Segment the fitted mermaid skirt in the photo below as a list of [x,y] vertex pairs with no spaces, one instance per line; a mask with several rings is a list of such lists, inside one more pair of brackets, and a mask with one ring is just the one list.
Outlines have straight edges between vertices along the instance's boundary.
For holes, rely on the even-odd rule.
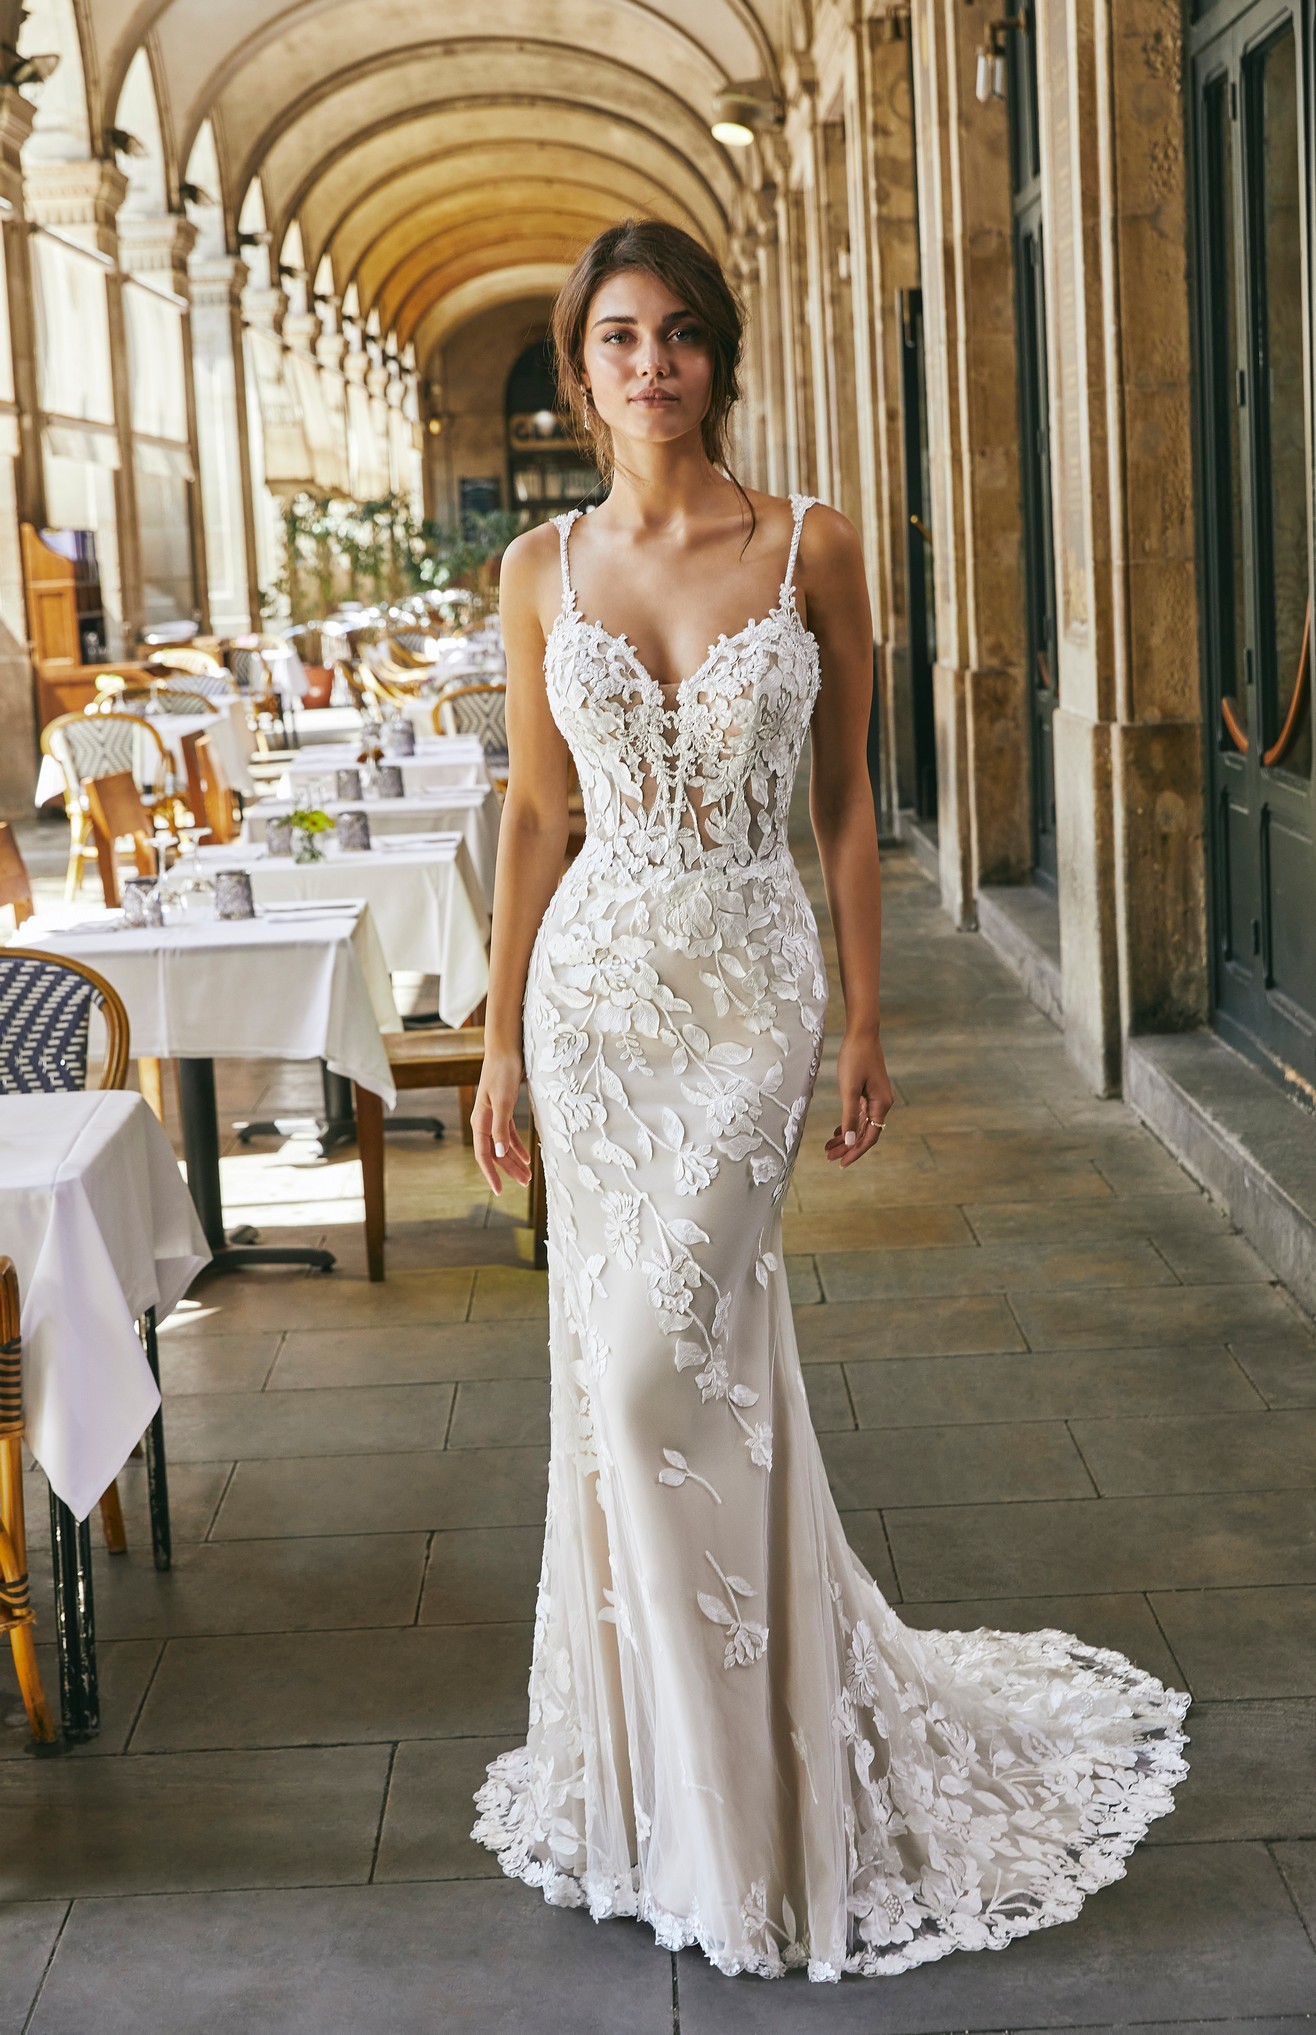
[[782,1260],[780,1213],[820,1060],[827,984],[813,916],[786,846],[785,811],[818,684],[817,655],[786,582],[774,614],[719,644],[670,706],[624,642],[579,617],[567,572],[563,518],[564,608],[545,663],[551,705],[578,762],[589,822],[588,843],[551,902],[532,955],[525,1002],[525,1057],[548,1185],[552,1460],[525,1745],[493,1761],[473,1834],[552,1903],[645,1920],[667,1947],[697,1944],[722,1971],[775,1976],[800,1965],[815,1979],[900,1972],[956,1949],[989,1948],[1077,1913],[1087,1893],[1113,1879],[1182,1776],[1184,1697],[1117,1656],[1058,1632],[915,1633],[902,1625],[845,1541],[809,1417]]

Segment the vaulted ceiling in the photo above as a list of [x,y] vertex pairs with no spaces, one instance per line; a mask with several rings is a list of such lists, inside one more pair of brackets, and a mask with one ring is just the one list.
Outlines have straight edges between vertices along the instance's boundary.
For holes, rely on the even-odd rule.
[[104,152],[106,131],[140,103],[145,58],[154,87],[164,188],[174,194],[200,161],[220,180],[225,236],[231,248],[254,179],[276,250],[296,224],[305,268],[314,275],[327,255],[339,294],[355,283],[361,309],[424,359],[461,320],[491,303],[555,285],[576,249],[602,226],[633,210],[674,218],[715,246],[724,243],[753,154],[725,149],[709,133],[719,91],[731,82],[776,75],[787,10],[799,13],[799,0],[30,0],[23,47],[80,44],[89,150]]

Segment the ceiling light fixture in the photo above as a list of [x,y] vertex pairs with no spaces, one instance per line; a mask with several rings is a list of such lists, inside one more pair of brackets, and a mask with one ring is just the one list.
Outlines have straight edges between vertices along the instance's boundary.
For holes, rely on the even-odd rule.
[[751,145],[759,133],[780,129],[784,120],[784,108],[770,82],[762,78],[728,85],[717,96],[714,119],[710,128],[713,138],[728,147],[743,148]]

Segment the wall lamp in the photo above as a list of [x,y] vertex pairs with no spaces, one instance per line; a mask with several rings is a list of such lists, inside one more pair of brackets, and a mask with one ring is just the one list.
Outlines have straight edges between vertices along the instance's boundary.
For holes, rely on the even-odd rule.
[[111,126],[106,132],[106,140],[114,153],[133,159],[144,159],[148,154],[147,146],[139,137],[124,129]]
[[991,22],[984,31],[984,39],[977,55],[975,92],[979,102],[985,104],[994,99],[1005,100],[1007,87],[1006,37],[1009,32],[1025,29],[1027,25],[1024,16],[1010,16]]
[[194,182],[182,181],[179,187],[179,194],[184,203],[199,208],[214,207],[217,201],[206,191]]
[[22,56],[13,45],[1,44],[0,49],[0,85],[17,87],[44,84],[52,75],[60,63],[60,53],[48,53]]
[[757,79],[726,86],[717,96],[715,117],[711,125],[712,137],[728,147],[749,147],[760,132],[778,130],[784,123],[784,107],[767,79]]

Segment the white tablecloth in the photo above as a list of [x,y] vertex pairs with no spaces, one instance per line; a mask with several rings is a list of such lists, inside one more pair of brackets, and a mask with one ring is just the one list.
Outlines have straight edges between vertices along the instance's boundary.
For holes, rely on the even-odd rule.
[[[414,757],[389,757],[384,760],[401,764],[405,793],[414,795],[455,785],[488,785],[490,780],[479,738],[466,736],[429,737],[420,740]],[[301,795],[308,780],[332,778],[338,769],[355,766],[362,749],[362,742],[307,744],[290,759],[276,789],[280,797]]]
[[15,943],[68,955],[100,973],[118,993],[128,1010],[131,1052],[138,1057],[317,1059],[393,1103],[395,1093],[380,1032],[402,1028],[380,942],[369,912],[359,906],[329,913],[225,922],[212,919],[157,928],[124,928],[118,914],[79,915],[75,906],[42,914],[24,924]]
[[53,1488],[81,1520],[119,1472],[159,1406],[159,1394],[133,1323],[151,1306],[163,1319],[211,1257],[168,1140],[140,1095],[114,1091],[0,1097],[0,1244],[16,1265],[22,1302],[23,1391],[28,1444]]
[[[332,816],[346,810],[361,810],[367,814],[372,837],[444,832],[460,834],[466,845],[486,910],[492,901],[501,805],[491,786],[466,785],[441,788],[424,795],[342,801],[335,799],[319,801],[321,808]],[[243,830],[244,843],[263,844],[270,820],[287,818],[295,806],[290,798],[261,799],[247,807]]]
[[389,846],[354,854],[340,854],[331,840],[326,844],[324,861],[306,864],[268,856],[263,849],[213,848],[202,850],[201,861],[208,873],[220,868],[248,868],[257,907],[270,903],[354,898],[368,903],[388,970],[439,977],[439,1010],[445,1024],[461,1026],[487,993],[489,920],[480,886],[461,835],[447,833],[427,842],[397,835]]

